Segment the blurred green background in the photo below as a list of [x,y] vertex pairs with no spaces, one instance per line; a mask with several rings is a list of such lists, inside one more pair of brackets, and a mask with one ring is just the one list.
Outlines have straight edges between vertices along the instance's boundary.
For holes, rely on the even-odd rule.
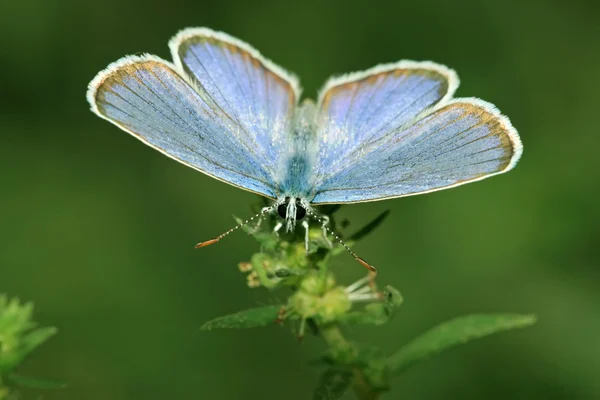
[[[209,178],[164,157],[91,113],[85,100],[86,84],[107,64],[127,54],[146,52],[169,58],[167,40],[182,27],[207,26],[237,36],[301,77],[306,96],[312,96],[330,74],[358,70],[401,59],[432,60],[455,68],[462,80],[457,96],[477,96],[496,104],[515,123],[526,149],[518,168],[506,175],[431,195],[343,207],[341,213],[357,228],[387,208],[393,210],[385,225],[354,248],[380,269],[380,282],[398,287],[407,299],[393,322],[385,326],[346,329],[350,338],[375,344],[390,352],[436,323],[469,312],[535,312],[540,320],[535,327],[486,339],[446,353],[393,380],[393,391],[382,398],[425,399],[600,399],[600,170],[598,114],[600,83],[600,11],[596,2],[560,1],[325,1],[278,1],[104,0],[100,2],[72,0],[4,0],[0,6],[1,61],[0,66],[0,291],[36,302],[37,320],[61,331],[24,365],[23,373],[59,378],[71,384],[68,390],[46,393],[46,399],[309,399],[319,374],[307,363],[324,348],[319,340],[309,338],[299,346],[289,328],[199,333],[202,322],[239,309],[282,301],[287,293],[248,289],[236,265],[259,249],[253,240],[240,232],[214,247],[195,252],[193,245],[232,227],[232,214],[247,216],[257,197]],[[349,256],[335,259],[336,274],[348,284],[364,272]]]

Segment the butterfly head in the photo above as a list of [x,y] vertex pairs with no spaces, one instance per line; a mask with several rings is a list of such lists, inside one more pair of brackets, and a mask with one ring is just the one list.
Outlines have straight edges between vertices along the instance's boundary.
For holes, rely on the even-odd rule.
[[280,201],[277,207],[277,212],[280,217],[286,220],[286,230],[289,232],[294,230],[295,225],[296,221],[302,220],[306,215],[308,206],[301,198],[291,197],[288,196],[281,200]]

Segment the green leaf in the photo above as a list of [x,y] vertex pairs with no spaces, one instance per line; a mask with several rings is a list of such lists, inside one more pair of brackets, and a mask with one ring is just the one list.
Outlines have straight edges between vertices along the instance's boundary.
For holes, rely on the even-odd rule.
[[499,332],[526,327],[535,323],[536,319],[535,315],[503,314],[475,314],[454,319],[437,326],[433,328],[406,345],[388,359],[387,364],[390,370],[395,373],[399,373],[434,354],[455,346],[461,344]]
[[29,377],[24,376],[12,373],[8,376],[9,380],[15,384],[22,387],[36,389],[58,389],[67,388],[67,383],[56,380],[44,379]]
[[43,328],[36,329],[23,337],[22,342],[21,352],[26,355],[43,343],[58,332],[57,328],[53,327],[47,327]]
[[386,219],[390,212],[390,210],[386,210],[378,216],[372,221],[356,232],[348,238],[348,241],[357,241],[361,239],[370,233],[375,229]]
[[207,322],[199,329],[205,331],[216,329],[221,329],[234,328],[232,329],[262,327],[270,324],[274,324],[282,307],[281,305],[277,305],[273,306],[269,306],[249,309],[233,314],[223,316]]
[[4,353],[0,358],[0,372],[7,372],[12,370],[22,363],[31,352],[53,335],[57,333],[57,329],[54,327],[47,327],[45,328],[40,328],[32,331],[19,338],[18,346],[11,350]]
[[5,295],[0,295],[0,373],[6,373],[17,367],[27,356],[32,351],[57,332],[55,327],[44,328],[34,329],[36,325],[32,320],[33,307],[33,303],[22,303],[16,298],[10,299]]
[[313,400],[336,400],[342,397],[349,386],[351,381],[352,375],[351,371],[347,370],[327,369],[321,376],[319,384],[314,393]]

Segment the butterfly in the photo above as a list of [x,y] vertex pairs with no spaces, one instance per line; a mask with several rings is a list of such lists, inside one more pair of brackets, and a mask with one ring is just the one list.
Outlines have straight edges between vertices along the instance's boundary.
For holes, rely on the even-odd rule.
[[300,101],[301,91],[297,78],[264,57],[251,46],[224,33],[204,28],[188,28],[179,32],[169,42],[173,63],[152,55],[127,56],[109,65],[90,82],[87,95],[92,111],[163,154],[214,178],[273,200],[272,205],[262,209],[260,213],[212,240],[199,243],[197,248],[212,244],[253,219],[276,213],[283,219],[275,227],[275,234],[284,226],[291,232],[300,219],[306,231],[305,242],[308,250],[308,216],[322,224],[324,236],[329,232],[364,266],[374,271],[374,267],[355,254],[327,226],[328,218],[316,212],[315,205],[367,202],[420,194],[451,188],[509,171],[515,166],[522,153],[522,145],[516,130],[494,105],[476,98],[452,98],[460,80],[453,70],[432,62],[401,61],[329,79],[319,93],[317,101]]

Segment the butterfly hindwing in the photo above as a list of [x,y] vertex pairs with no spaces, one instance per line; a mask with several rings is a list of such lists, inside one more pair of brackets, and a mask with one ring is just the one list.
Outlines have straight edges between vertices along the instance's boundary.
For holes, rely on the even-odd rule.
[[349,154],[346,163],[317,188],[313,203],[338,203],[372,201],[424,193],[453,187],[507,171],[512,168],[520,156],[522,148],[518,135],[507,118],[501,115],[492,104],[476,99],[455,99],[442,104],[420,116],[406,126],[395,129],[391,127],[387,132],[369,146],[358,149]]
[[436,105],[453,94],[458,84],[458,79],[454,71],[442,66],[428,62],[401,61],[395,64],[382,65],[369,70],[331,79],[326,84],[319,97],[319,113],[317,121],[317,132],[318,152],[315,171],[315,186],[319,186],[327,178],[334,175],[349,162],[355,162],[349,156],[358,150],[367,149],[390,130],[399,129],[425,110]]

